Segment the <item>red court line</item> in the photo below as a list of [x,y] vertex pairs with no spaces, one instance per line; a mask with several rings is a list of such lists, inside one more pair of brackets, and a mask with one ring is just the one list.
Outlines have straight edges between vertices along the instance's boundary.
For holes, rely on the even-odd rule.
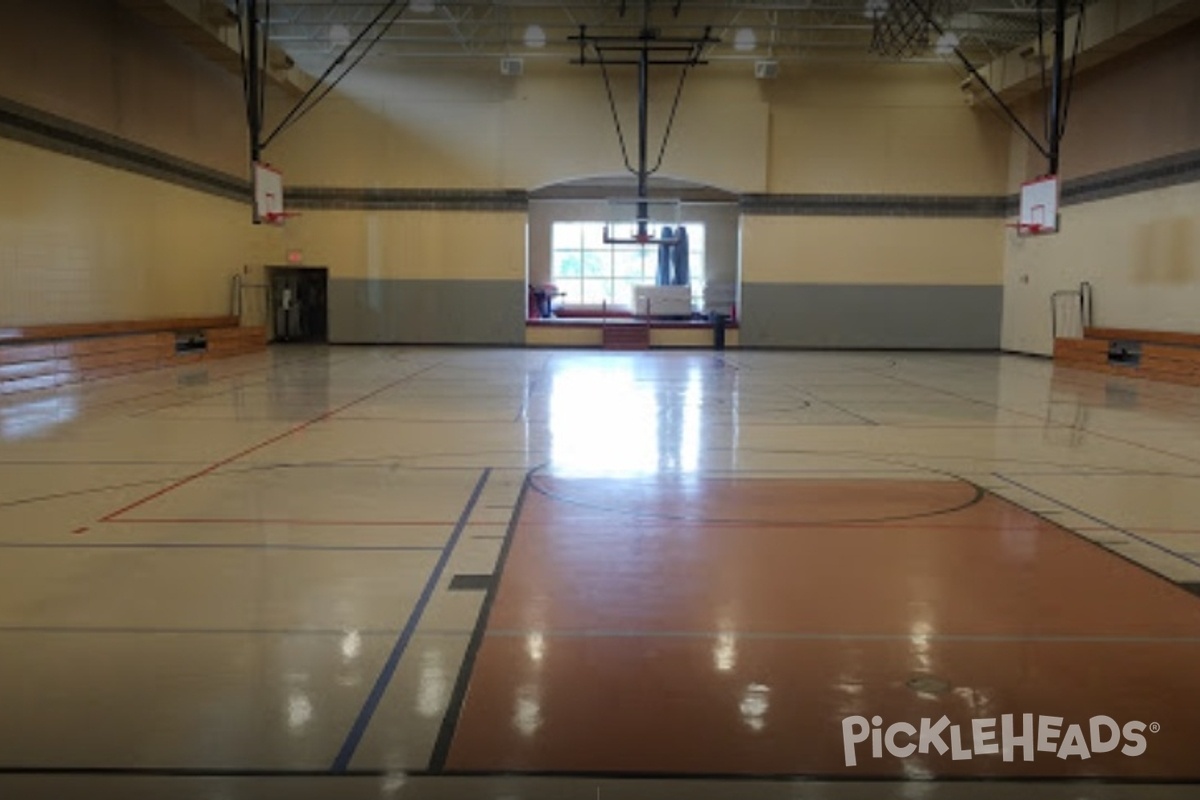
[[101,518],[100,522],[109,522],[130,511],[211,473],[237,460],[308,428],[337,414],[441,365],[442,362],[438,362],[389,383],[339,407],[322,413],[316,417],[294,426],[284,432],[216,462],[201,470],[160,489]]
[[[407,526],[452,527],[458,523],[454,520],[442,521],[388,520],[342,520],[263,518],[130,518],[118,519],[104,518],[100,523],[119,524],[284,524],[299,526],[351,526],[374,527],[402,527]],[[507,522],[472,522],[470,526],[507,526]]]

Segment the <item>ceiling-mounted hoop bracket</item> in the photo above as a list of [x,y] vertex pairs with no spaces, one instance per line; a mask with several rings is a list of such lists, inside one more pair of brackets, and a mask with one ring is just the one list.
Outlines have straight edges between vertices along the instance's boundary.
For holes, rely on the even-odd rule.
[[682,240],[681,236],[675,235],[667,237],[657,236],[648,232],[644,234],[638,233],[631,237],[621,237],[610,234],[610,225],[605,225],[603,229],[603,243],[614,245],[637,245],[641,246],[662,245],[667,245],[671,246],[679,244]]
[[[637,35],[615,36],[589,36],[585,25],[579,25],[579,34],[567,40],[579,43],[579,57],[572,62],[580,65],[599,64],[604,80],[608,99],[626,168],[637,178],[636,200],[648,202],[648,178],[661,166],[686,76],[692,67],[707,63],[702,57],[706,47],[721,41],[713,36],[711,26],[704,27],[702,35],[697,37],[665,37],[649,25],[650,0],[643,0],[643,17],[641,30]],[[648,143],[649,67],[657,65],[679,66],[683,69],[656,164],[651,168],[648,163]],[[630,162],[608,74],[608,66],[635,65],[638,69],[638,144],[636,169]],[[637,232],[631,241],[623,237],[611,236],[606,226],[604,242],[647,245],[655,243],[668,244],[664,237],[656,237],[650,232],[648,220],[641,213],[636,217]],[[681,5],[680,0],[676,0],[672,10],[678,15]],[[618,54],[617,59],[605,58],[609,53]],[[626,4],[622,0],[622,15]]]

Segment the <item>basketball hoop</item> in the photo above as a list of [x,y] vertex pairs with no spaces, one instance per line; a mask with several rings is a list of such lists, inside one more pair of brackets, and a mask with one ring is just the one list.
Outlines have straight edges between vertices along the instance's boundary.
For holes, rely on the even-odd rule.
[[603,239],[604,244],[620,244],[645,246],[650,245],[675,245],[681,241],[681,236],[674,234],[666,237],[654,234],[648,231],[636,231],[623,236],[617,226],[604,226]]
[[681,224],[681,201],[676,198],[609,198],[607,218],[603,231],[604,244],[645,246],[656,245],[673,245],[682,240],[677,230]]
[[301,216],[300,212],[278,211],[268,212],[262,216],[261,221],[265,224],[276,226],[283,226],[289,218]]
[[1018,222],[1007,224],[1007,227],[1015,229],[1019,237],[1035,236],[1049,232],[1049,228],[1045,225],[1040,223],[1029,223]]

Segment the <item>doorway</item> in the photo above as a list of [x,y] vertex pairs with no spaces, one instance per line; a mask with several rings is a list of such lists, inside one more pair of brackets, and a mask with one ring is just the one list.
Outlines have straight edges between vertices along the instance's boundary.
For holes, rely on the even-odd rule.
[[328,341],[327,320],[327,299],[328,269],[316,267],[267,267],[269,294],[271,341],[275,343],[324,343]]

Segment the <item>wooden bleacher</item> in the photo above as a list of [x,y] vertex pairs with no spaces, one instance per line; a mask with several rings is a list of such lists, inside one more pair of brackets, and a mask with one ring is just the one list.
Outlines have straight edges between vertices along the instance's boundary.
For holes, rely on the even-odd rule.
[[1061,338],[1055,340],[1053,357],[1056,363],[1079,369],[1121,376],[1144,378],[1200,387],[1200,334],[1118,328],[1089,327],[1084,329],[1084,337],[1075,339]]
[[36,326],[0,329],[0,394],[11,394],[118,376],[143,371],[250,353],[266,349],[266,333],[263,327],[239,327],[237,317],[202,317]]

